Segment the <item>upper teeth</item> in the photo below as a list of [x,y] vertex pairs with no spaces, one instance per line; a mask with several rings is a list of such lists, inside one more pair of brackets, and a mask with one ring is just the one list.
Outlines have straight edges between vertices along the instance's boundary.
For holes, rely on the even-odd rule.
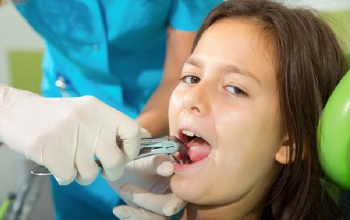
[[187,130],[182,130],[182,133],[188,136],[193,137],[195,136],[195,133],[191,131]]

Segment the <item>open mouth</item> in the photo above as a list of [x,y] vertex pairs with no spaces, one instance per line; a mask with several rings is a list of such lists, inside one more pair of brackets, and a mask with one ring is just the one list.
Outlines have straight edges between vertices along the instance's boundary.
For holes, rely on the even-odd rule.
[[203,138],[197,135],[193,132],[189,130],[182,130],[179,134],[179,139],[183,142],[186,147],[187,152],[187,157],[183,158],[184,156],[181,154],[177,154],[176,157],[178,160],[183,162],[183,164],[190,164],[195,163],[202,160],[207,157],[208,157],[211,152],[212,148],[208,142]]

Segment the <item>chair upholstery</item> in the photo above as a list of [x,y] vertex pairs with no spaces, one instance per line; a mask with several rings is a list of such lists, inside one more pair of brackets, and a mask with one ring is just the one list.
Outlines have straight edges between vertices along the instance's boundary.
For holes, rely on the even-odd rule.
[[[319,126],[320,154],[321,161],[323,168],[329,177],[339,186],[344,189],[350,189],[350,69],[334,90],[324,109]],[[349,52],[348,57],[350,62],[350,54]]]

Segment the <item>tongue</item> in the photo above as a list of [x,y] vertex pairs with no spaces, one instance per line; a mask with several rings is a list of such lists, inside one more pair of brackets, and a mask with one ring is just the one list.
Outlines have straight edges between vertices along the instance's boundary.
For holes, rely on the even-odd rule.
[[211,153],[211,149],[212,149],[208,142],[207,143],[204,139],[197,137],[193,139],[188,143],[187,144],[187,148],[188,148],[187,152],[192,162],[196,162],[201,160],[205,158]]

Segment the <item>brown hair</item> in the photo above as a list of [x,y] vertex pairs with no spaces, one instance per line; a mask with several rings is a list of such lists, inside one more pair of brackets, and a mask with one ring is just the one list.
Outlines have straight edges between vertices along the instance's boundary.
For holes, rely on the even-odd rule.
[[[0,0],[0,6],[7,4],[10,0]],[[12,0],[13,3],[17,3],[21,1],[22,0]]]
[[[279,3],[266,0],[230,0],[219,5],[211,11],[202,24],[195,39],[192,50],[193,51],[205,30],[220,19],[229,18],[241,18],[254,23],[275,47],[275,64],[277,68],[277,78],[283,126],[290,140],[290,150],[295,146],[296,150],[294,162],[284,166],[272,187],[264,206],[263,219],[284,219],[288,220],[313,219],[341,219],[341,212],[336,202],[328,194],[319,179],[327,179],[321,168],[318,153],[317,126],[323,109],[332,92],[349,67],[343,51],[335,35],[328,25],[313,12],[302,8],[289,8]],[[292,153],[289,160],[292,161]]]

